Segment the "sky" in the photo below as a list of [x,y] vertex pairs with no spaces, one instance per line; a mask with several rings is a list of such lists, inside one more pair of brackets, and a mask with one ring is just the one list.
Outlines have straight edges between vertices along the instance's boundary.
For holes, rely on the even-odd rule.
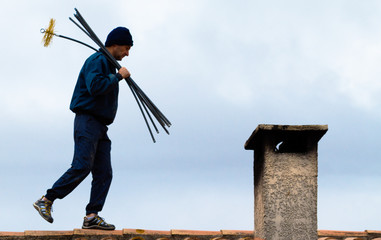
[[249,0],[224,1],[214,0],[127,0],[102,1],[97,0],[37,1],[16,0],[2,2],[0,9],[1,90],[0,147],[0,179],[1,187],[0,210],[0,231],[49,230],[70,230],[81,227],[89,195],[91,180],[90,176],[67,197],[54,203],[53,210],[54,223],[50,224],[41,218],[32,206],[70,166],[73,154],[73,113],[68,109],[76,80],[83,63],[93,50],[56,36],[49,47],[43,47],[40,29],[48,26],[50,18],[56,19],[56,33],[96,45],[67,18],[73,17],[74,7],[78,9],[100,39],[104,41],[111,30],[118,26],[128,26],[133,36],[134,44],[129,57],[120,62],[131,72],[131,76],[172,123],[169,136],[163,131],[155,137],[157,142],[153,143],[137,105],[128,87],[124,82],[120,82],[119,107],[115,122],[109,126],[109,136],[112,141],[112,160],[114,177],[105,206],[100,215],[119,229],[136,228],[159,230],[181,229],[200,230],[218,230],[223,229],[254,230],[253,151],[244,149],[244,143],[259,124],[303,125],[316,124],[328,125],[329,130],[319,142],[318,157],[319,170],[318,183],[318,228],[322,230],[344,230],[351,231],[380,230],[381,202],[381,154],[379,141],[381,109],[381,2],[376,0],[267,1]]

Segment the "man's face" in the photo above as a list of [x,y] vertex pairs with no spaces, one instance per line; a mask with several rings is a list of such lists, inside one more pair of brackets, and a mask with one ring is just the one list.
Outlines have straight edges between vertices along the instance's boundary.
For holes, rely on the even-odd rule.
[[129,55],[129,51],[131,47],[132,46],[126,45],[114,45],[114,49],[113,54],[114,58],[119,61],[123,59],[124,57]]

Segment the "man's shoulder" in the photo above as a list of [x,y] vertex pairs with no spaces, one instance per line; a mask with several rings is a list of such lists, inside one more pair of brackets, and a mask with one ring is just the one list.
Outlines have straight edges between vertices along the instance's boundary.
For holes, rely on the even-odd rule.
[[89,60],[102,59],[102,60],[106,59],[104,55],[99,51],[97,52],[96,52],[89,56],[88,59]]
[[105,64],[107,61],[106,57],[100,52],[95,52],[95,53],[89,56],[85,62],[85,66],[87,64],[92,64],[90,65],[96,64],[96,62],[100,63],[101,64]]

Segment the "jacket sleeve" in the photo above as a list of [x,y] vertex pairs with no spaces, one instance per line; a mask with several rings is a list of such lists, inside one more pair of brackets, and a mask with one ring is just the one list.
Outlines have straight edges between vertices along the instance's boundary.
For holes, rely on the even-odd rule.
[[84,70],[84,74],[86,86],[90,95],[95,96],[107,94],[118,86],[119,81],[116,75],[111,73],[108,67],[107,62],[103,61],[100,56],[93,59],[86,63]]

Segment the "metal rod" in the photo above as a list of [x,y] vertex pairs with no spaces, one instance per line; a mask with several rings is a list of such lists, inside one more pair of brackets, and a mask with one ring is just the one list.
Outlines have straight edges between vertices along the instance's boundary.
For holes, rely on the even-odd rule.
[[88,36],[92,39],[92,38],[88,32],[76,22],[70,17],[69,18],[70,22],[71,21],[79,28]]
[[56,35],[56,36],[66,39],[79,43],[88,47],[94,50],[95,51],[96,51],[98,50],[93,47],[87,44],[75,39],[71,38],[61,35]]
[[137,89],[139,93],[140,91],[146,100],[146,102],[148,102],[152,105],[156,112],[157,111],[160,115],[161,117],[169,128],[171,125],[170,121],[166,118],[156,106],[148,97],[139,87],[132,79],[130,80],[135,84],[133,84]]
[[132,94],[133,94],[135,98],[139,108],[142,113],[144,119],[146,124],[148,127],[149,132],[154,143],[156,142],[156,141],[153,135],[151,128],[149,126],[148,122],[144,113],[143,112],[141,105],[138,100],[134,91],[132,90],[131,85],[128,86],[130,87]]

